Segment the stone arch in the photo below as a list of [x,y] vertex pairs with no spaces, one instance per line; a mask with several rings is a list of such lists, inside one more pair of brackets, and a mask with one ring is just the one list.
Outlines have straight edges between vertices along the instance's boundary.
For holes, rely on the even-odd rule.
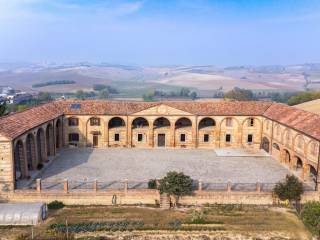
[[291,147],[291,133],[290,129],[286,128],[283,133],[282,136],[282,141],[283,145],[290,147]]
[[160,118],[155,119],[153,123],[153,127],[156,128],[170,127],[171,125],[170,121],[167,118],[163,117],[158,117]]
[[56,122],[55,126],[56,134],[55,133],[56,138],[55,140],[57,142],[55,143],[56,149],[60,149],[62,146],[62,124],[60,119],[59,118]]
[[268,119],[264,119],[263,122],[263,128],[265,133],[269,135],[270,135],[270,130],[272,129],[270,125],[273,123]]
[[171,130],[171,124],[169,120],[167,118],[163,117],[158,117],[160,118],[155,119],[152,126],[153,128],[154,134],[153,138],[154,146],[161,147],[165,147],[172,146],[174,145],[172,137],[174,138],[174,129],[172,133]]
[[45,137],[44,130],[40,127],[37,132],[36,136],[37,150],[38,159],[38,163],[37,167],[38,167],[42,166],[38,164],[45,162],[47,159],[46,146],[45,141]]
[[126,125],[124,119],[120,117],[114,117],[110,119],[108,123],[108,128],[110,129],[120,127],[125,127]]
[[181,117],[175,121],[174,130],[174,146],[183,147],[191,147],[193,141],[192,130],[192,122],[189,118],[183,117]]
[[124,119],[122,117],[116,116],[117,117],[112,117],[108,122],[108,130],[109,146],[113,146],[115,147],[122,146],[126,146],[127,144],[127,134],[126,123]]
[[27,176],[27,173],[24,171],[26,170],[25,165],[26,164],[24,150],[24,145],[22,140],[18,140],[15,145],[14,150],[14,177],[16,181]]
[[300,152],[304,154],[305,145],[305,141],[303,137],[303,135],[299,134],[298,134],[294,137],[293,142],[294,150]]
[[318,152],[319,146],[318,148],[318,143],[316,141],[313,140],[309,141],[309,142],[307,146],[307,150],[308,149],[307,153],[314,157],[315,157],[319,154]]
[[275,124],[274,129],[275,130],[274,135],[277,140],[282,141],[282,139],[281,126],[279,124]]
[[209,117],[205,117],[201,119],[198,125],[198,129],[201,130],[207,128],[211,128],[216,126],[216,123],[214,119]]
[[[219,136],[220,140],[220,147],[240,147],[241,141],[241,124],[237,118],[230,116],[223,118],[221,122],[220,123],[220,129],[219,127],[220,132]],[[227,122],[231,121],[231,125]]]
[[284,149],[283,150],[283,160],[286,164],[290,164],[291,162],[291,155],[289,151],[290,150]]
[[149,123],[147,119],[143,117],[139,117],[135,118],[132,122],[132,126],[133,130],[134,128],[138,128],[149,127]]
[[262,140],[261,148],[268,153],[270,152],[270,141],[267,137],[263,137]]
[[198,124],[198,147],[214,147],[215,142],[215,138],[216,132],[215,133],[216,127],[216,122],[213,118],[209,117],[205,117],[201,119]]
[[192,127],[192,122],[189,118],[183,117],[180,118],[175,121],[175,129],[184,128]]
[[147,147],[148,145],[149,140],[150,136],[149,129],[149,123],[147,119],[143,117],[138,117],[134,119],[133,118],[131,125],[131,146],[134,147]]
[[34,135],[31,133],[29,133],[26,138],[26,153],[27,163],[28,169],[29,171],[37,169],[36,168],[37,163],[36,150],[36,144]]
[[[246,127],[256,127],[257,123],[259,127],[261,126],[261,122],[260,119],[257,118],[253,116],[245,118],[242,122],[242,128]],[[251,119],[253,119],[253,125],[251,126],[250,121],[251,123]]]
[[300,156],[295,155],[293,159],[294,159],[294,165],[297,171],[298,170],[303,168],[303,162],[302,158],[298,157]]
[[54,154],[54,138],[53,127],[51,123],[49,123],[46,128],[46,136],[47,152],[47,156],[53,156]]

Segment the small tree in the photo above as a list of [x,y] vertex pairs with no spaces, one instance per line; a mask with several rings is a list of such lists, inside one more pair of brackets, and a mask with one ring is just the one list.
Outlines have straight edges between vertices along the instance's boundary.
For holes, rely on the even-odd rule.
[[174,207],[175,207],[180,197],[186,195],[190,195],[192,192],[192,184],[193,180],[188,176],[181,172],[180,173],[173,171],[169,172],[168,172],[164,178],[160,180],[160,183],[159,190],[161,194],[165,193],[174,198],[173,208]]
[[300,201],[301,197],[301,196],[303,193],[303,185],[296,176],[292,175],[287,175],[285,180],[276,184],[273,190],[274,192],[280,200],[284,201],[285,200],[289,200],[290,202],[295,201]]

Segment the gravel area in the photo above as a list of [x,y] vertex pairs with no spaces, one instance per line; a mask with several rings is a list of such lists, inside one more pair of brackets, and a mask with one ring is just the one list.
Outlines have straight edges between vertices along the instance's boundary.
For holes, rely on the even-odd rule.
[[152,178],[161,178],[169,171],[181,171],[189,175],[195,180],[201,179],[205,182],[209,183],[225,183],[230,180],[233,183],[255,183],[258,181],[266,183],[274,183],[285,177],[289,170],[283,166],[277,161],[268,156],[236,157],[221,157],[217,156],[214,150],[190,149],[133,149],[112,148],[108,149],[69,149],[63,150],[50,166],[41,173],[40,177],[46,181],[59,181],[66,179],[73,181],[81,181],[86,180],[90,181],[97,179],[100,181],[120,181],[126,179],[133,182],[145,181]]

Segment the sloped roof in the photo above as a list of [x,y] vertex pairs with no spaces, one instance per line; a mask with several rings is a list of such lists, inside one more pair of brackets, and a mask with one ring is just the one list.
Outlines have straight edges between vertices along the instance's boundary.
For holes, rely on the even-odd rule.
[[0,118],[0,134],[10,139],[13,139],[29,130],[38,126],[44,123],[54,119],[62,115],[63,113],[58,103],[59,102],[52,102],[30,108],[20,112],[16,113]]
[[282,104],[269,102],[255,101],[242,102],[234,101],[195,102],[193,101],[139,102],[117,101],[87,100],[59,100],[28,109],[24,111],[0,118],[0,134],[10,139],[14,139],[27,131],[64,114],[73,115],[127,115],[139,112],[146,109],[162,104],[196,115],[247,116],[263,116],[302,132],[316,139],[320,140],[320,116],[315,114]]
[[[272,103],[270,102],[253,102],[255,101],[242,102],[219,101],[211,102],[178,101],[174,102],[173,101],[159,102],[136,102],[114,101],[85,100],[83,101],[61,101],[61,104],[64,114],[97,115],[125,115],[135,113],[158,105],[162,104],[196,115],[262,115]],[[79,104],[82,106],[78,109],[73,109],[71,105]]]
[[316,139],[320,140],[320,116],[316,114],[309,112],[293,107],[288,106],[284,104],[277,103],[273,103],[266,111],[263,115],[268,118],[290,127],[294,129],[304,133]]

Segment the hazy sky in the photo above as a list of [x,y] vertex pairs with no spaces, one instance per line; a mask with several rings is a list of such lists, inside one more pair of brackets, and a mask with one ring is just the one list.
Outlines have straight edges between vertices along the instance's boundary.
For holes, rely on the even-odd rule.
[[85,61],[143,65],[190,64],[197,65],[204,64],[229,65],[252,64],[256,65],[267,64],[286,64],[312,62],[320,62],[320,0],[189,0],[138,0],[134,1],[114,0],[0,0],[0,60],[71,62]]

